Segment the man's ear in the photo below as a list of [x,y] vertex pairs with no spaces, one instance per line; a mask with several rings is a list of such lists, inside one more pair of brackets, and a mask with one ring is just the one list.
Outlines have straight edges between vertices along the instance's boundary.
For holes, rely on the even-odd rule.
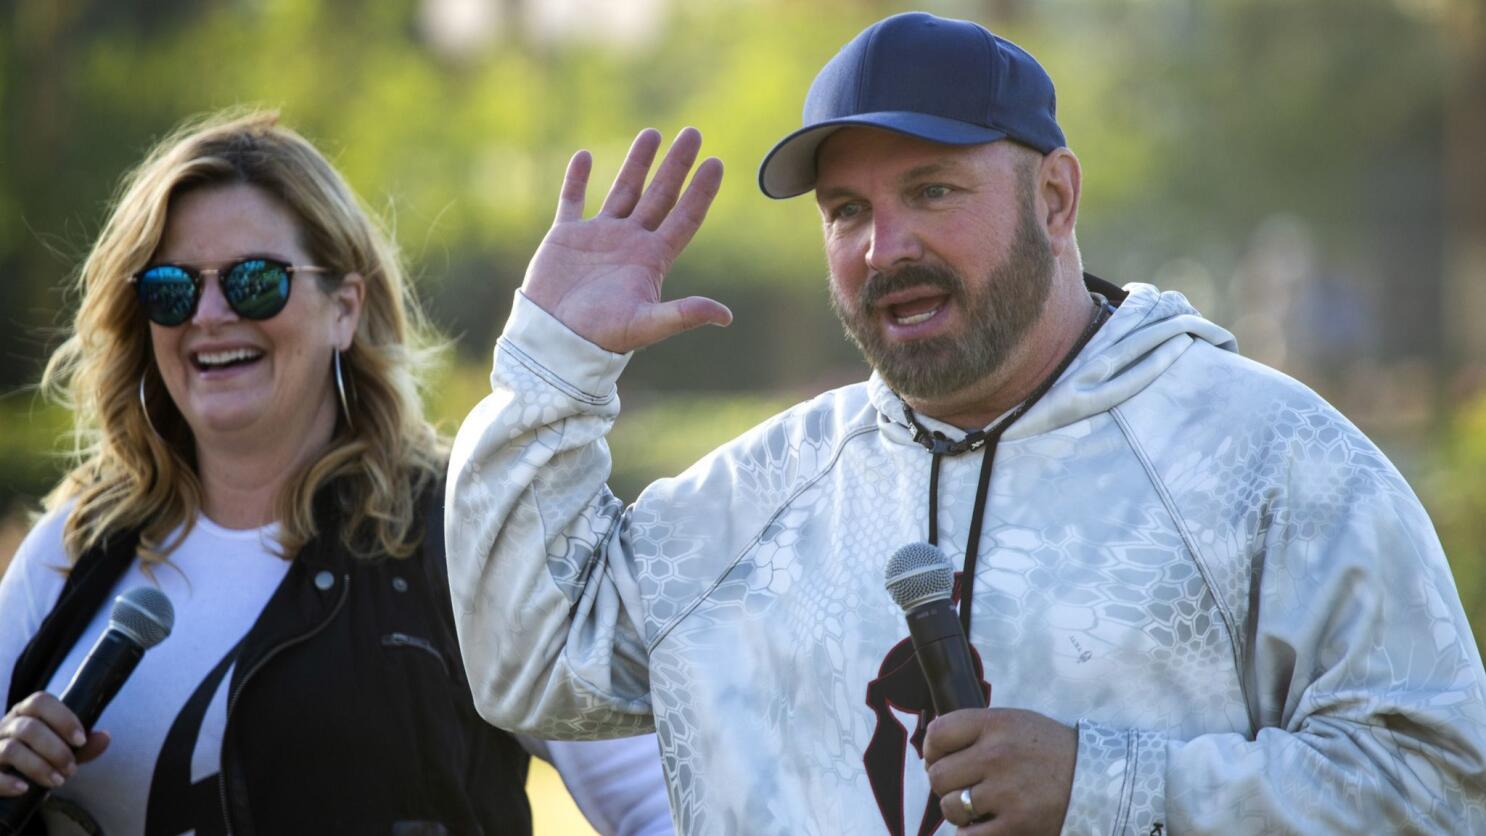
[[1075,239],[1075,227],[1081,192],[1081,165],[1071,149],[1064,147],[1053,150],[1042,158],[1038,173],[1038,208],[1054,255],[1062,255]]
[[335,307],[335,319],[333,327],[334,342],[337,348],[342,351],[348,350],[353,342],[361,314],[365,296],[365,281],[359,273],[353,272],[347,274],[330,294],[331,299]]

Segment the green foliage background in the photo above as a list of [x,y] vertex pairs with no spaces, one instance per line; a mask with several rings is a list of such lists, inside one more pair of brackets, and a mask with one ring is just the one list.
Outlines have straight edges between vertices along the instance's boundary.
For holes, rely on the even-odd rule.
[[[470,52],[439,48],[424,22],[434,2],[322,0],[42,0],[0,6],[0,336],[0,511],[32,506],[62,467],[67,415],[34,399],[29,389],[72,309],[64,287],[99,227],[119,178],[169,128],[191,114],[233,105],[270,106],[323,148],[394,231],[435,322],[456,341],[429,407],[450,433],[484,390],[489,355],[529,256],[548,224],[562,167],[576,147],[594,151],[596,189],[609,180],[636,130],[697,125],[729,174],[708,222],[668,280],[673,292],[713,294],[738,314],[733,328],[689,334],[642,353],[627,372],[621,392],[628,408],[614,435],[616,491],[630,497],[656,476],[676,472],[718,442],[797,399],[865,375],[827,308],[817,221],[811,200],[769,201],[754,186],[756,164],[775,140],[797,126],[803,94],[819,65],[867,22],[909,6],[894,2],[744,0],[656,3],[639,39],[610,39],[575,21],[569,33],[538,38],[525,23],[537,2],[503,1],[500,30]],[[1254,257],[1256,236],[1277,216],[1303,225],[1322,270],[1383,312],[1345,367],[1296,359],[1284,365],[1344,408],[1392,454],[1434,513],[1474,623],[1486,626],[1485,506],[1486,402],[1451,388],[1448,350],[1439,327],[1449,220],[1447,146],[1457,65],[1450,11],[1468,0],[945,0],[920,4],[931,11],[979,19],[1036,53],[1059,83],[1059,117],[1086,170],[1079,237],[1089,269],[1118,282],[1153,279],[1189,292],[1220,323],[1264,306],[1240,280]],[[1424,395],[1405,410],[1377,398],[1371,381],[1415,378],[1397,369],[1424,369]]]

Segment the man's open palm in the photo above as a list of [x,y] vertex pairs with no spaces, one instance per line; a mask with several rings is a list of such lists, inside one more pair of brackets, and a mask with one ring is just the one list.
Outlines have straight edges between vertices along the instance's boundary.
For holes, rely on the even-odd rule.
[[720,302],[698,296],[662,301],[662,285],[667,272],[699,228],[720,186],[723,168],[719,159],[704,159],[683,194],[682,187],[697,157],[702,137],[694,128],[685,128],[677,137],[646,188],[645,181],[661,142],[660,132],[648,128],[637,136],[598,214],[585,221],[583,215],[592,159],[586,150],[576,153],[567,167],[555,220],[528,266],[521,292],[579,335],[607,350],[624,354],[704,324],[728,325],[733,314]]

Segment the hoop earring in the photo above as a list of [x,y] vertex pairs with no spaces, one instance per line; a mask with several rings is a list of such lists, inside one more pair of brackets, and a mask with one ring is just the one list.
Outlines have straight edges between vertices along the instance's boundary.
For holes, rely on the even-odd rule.
[[152,422],[148,408],[145,391],[145,382],[146,374],[142,374],[139,381],[138,392],[139,400],[142,412],[147,424],[157,439],[164,443],[164,440]]
[[354,424],[349,407],[345,384],[342,371],[341,351],[337,348],[334,352],[334,370],[336,385],[341,405],[347,424],[348,429],[354,430]]

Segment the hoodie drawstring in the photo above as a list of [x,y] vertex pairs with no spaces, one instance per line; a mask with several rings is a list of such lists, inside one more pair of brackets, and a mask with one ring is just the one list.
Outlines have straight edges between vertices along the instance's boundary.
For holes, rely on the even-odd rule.
[[932,452],[928,502],[928,543],[938,546],[937,510],[940,467],[943,455],[956,455],[983,447],[982,460],[965,551],[960,588],[960,620],[967,637],[970,633],[974,583],[980,540],[996,449],[1004,432],[1047,393],[1114,310],[1102,295],[1095,293],[1093,297],[1094,312],[1084,332],[1055,368],[1030,396],[990,429],[971,432],[955,443],[942,433],[931,431],[919,424],[913,411],[905,401],[902,405],[915,441]]

